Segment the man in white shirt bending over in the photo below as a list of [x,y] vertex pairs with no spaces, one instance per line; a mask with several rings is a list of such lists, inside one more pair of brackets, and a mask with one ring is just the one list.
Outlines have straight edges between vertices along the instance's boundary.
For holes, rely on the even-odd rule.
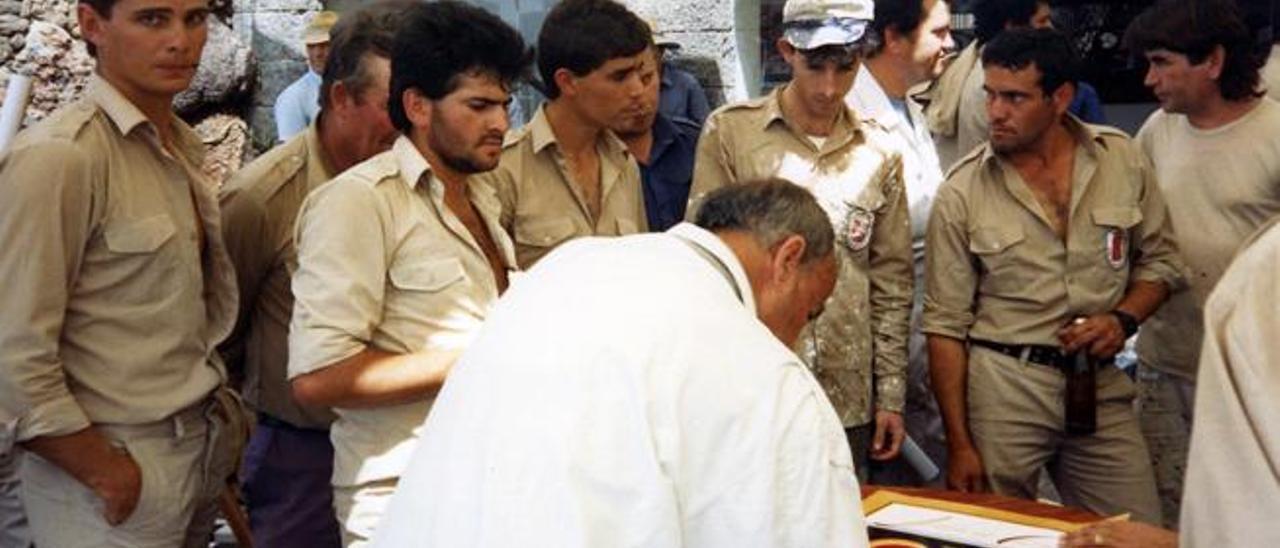
[[664,233],[570,241],[548,255],[499,301],[476,339],[453,370],[424,427],[423,437],[379,530],[374,546],[735,547],[864,547],[868,545],[850,453],[842,426],[818,382],[789,348],[809,318],[817,314],[835,284],[834,233],[826,216],[806,189],[777,179],[726,186],[708,195],[693,224],[680,224]]

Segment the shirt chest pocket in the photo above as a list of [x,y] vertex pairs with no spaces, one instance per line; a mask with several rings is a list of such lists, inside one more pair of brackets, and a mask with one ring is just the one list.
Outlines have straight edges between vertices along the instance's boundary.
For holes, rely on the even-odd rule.
[[113,298],[121,303],[152,302],[157,296],[174,294],[179,291],[179,280],[186,281],[188,272],[197,281],[200,267],[197,259],[179,272],[179,266],[188,261],[180,260],[183,254],[177,245],[177,229],[169,215],[160,214],[141,218],[109,220],[103,228],[102,239],[105,252],[87,260],[99,263],[103,268],[94,268],[95,276],[81,280],[86,286],[113,287]]
[[577,232],[571,219],[563,217],[556,218],[540,219],[523,222],[517,222],[514,233],[516,243],[525,246],[551,248],[572,237]]
[[992,289],[1011,289],[1017,287],[1027,276],[1028,265],[1020,264],[1018,256],[1025,240],[1025,235],[1021,226],[1015,225],[983,225],[971,230],[969,242],[969,250],[976,258],[984,274],[984,285],[989,284]]
[[390,283],[399,290],[414,292],[439,293],[456,283],[466,279],[466,274],[460,260],[454,257],[410,262],[406,261],[395,264],[389,270]]
[[120,220],[111,223],[104,229],[104,238],[107,248],[114,253],[127,255],[155,253],[162,245],[174,236],[176,229],[170,218],[162,214],[140,219]]

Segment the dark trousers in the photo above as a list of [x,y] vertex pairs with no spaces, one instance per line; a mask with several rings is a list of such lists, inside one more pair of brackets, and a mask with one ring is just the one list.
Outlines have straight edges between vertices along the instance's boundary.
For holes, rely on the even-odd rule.
[[274,548],[304,547],[313,548],[341,547],[339,528],[333,509],[331,480],[333,465],[334,451],[327,431],[296,428],[277,420],[266,419],[260,421],[250,440],[243,463],[243,490],[246,501],[255,546]]

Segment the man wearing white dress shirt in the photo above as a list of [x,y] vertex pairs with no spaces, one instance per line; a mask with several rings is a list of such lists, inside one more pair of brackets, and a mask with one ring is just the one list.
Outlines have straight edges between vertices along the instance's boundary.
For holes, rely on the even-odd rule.
[[[943,173],[921,106],[908,97],[908,90],[937,78],[945,68],[945,56],[954,46],[950,32],[950,0],[877,0],[870,29],[878,39],[873,50],[860,67],[847,101],[861,119],[874,121],[886,129],[890,137],[885,141],[901,154],[910,217],[915,279],[910,336],[908,340],[907,393],[904,412],[908,434],[936,461],[945,460],[946,450],[941,420],[929,386],[925,338],[919,328],[922,307],[925,230],[934,196],[943,180]],[[886,469],[892,477],[876,477],[890,482],[905,481],[901,474]]]
[[680,224],[664,233],[570,241],[546,256],[495,306],[479,335],[453,370],[424,427],[423,437],[380,529],[374,546],[734,547],[867,547],[853,463],[842,426],[819,384],[790,347],[810,317],[818,313],[835,284],[834,234],[826,215],[806,189],[778,179],[726,186],[708,195],[693,224]]

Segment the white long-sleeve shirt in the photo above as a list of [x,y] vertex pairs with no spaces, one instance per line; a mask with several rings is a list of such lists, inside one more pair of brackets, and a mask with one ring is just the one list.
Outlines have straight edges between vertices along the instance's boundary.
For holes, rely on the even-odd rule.
[[[749,282],[734,254],[714,235],[686,223],[661,234],[575,240],[547,256],[501,299],[442,390],[423,429],[423,437],[376,537],[375,546],[504,547],[860,547],[868,544],[850,455],[842,428],[822,389],[797,357],[756,318]],[[680,237],[698,242],[724,264],[725,274]]]

